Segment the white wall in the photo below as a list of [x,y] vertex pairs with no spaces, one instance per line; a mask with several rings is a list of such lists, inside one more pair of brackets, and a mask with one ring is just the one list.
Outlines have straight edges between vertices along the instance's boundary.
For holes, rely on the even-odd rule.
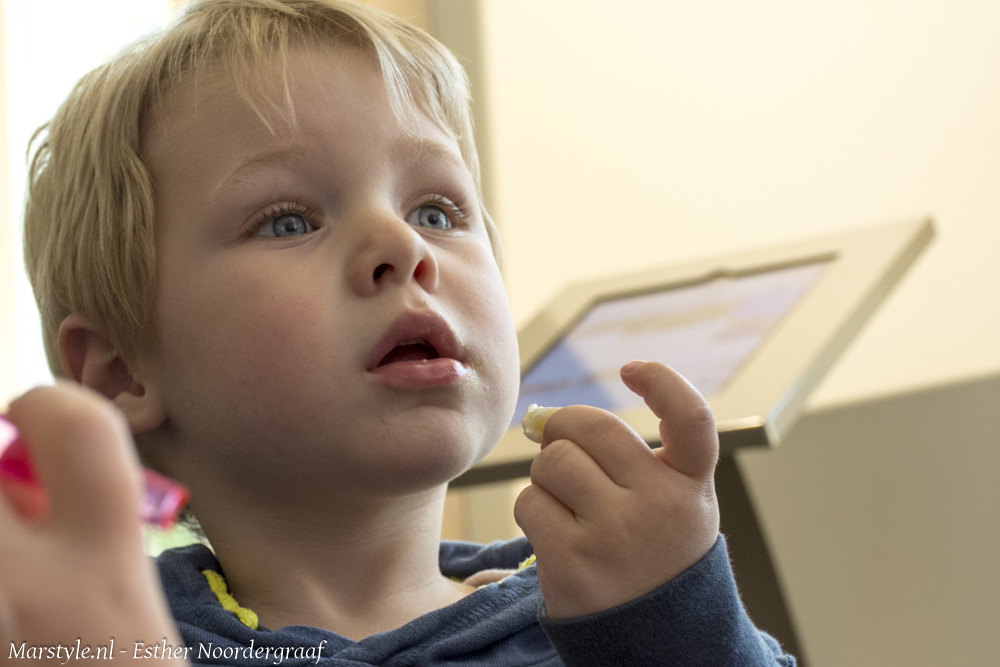
[[[0,158],[0,406],[5,404],[4,398],[14,385],[17,373],[16,364],[16,339],[14,323],[16,318],[15,293],[16,280],[18,273],[16,269],[18,255],[15,251],[14,237],[9,216],[3,214],[10,199],[10,175],[7,161]],[[7,87],[6,64],[6,54],[0,48],[0,156],[7,156],[9,148],[6,94]],[[5,20],[2,3],[0,6],[0,35],[3,34]]]
[[50,118],[79,78],[132,39],[146,32],[169,16],[169,0],[102,0],[98,2],[81,2],[77,0],[53,0],[49,2],[30,0],[1,0],[0,6],[3,22],[0,43],[2,50],[0,79],[6,104],[0,100],[0,150],[0,200],[0,409],[16,395],[37,384],[52,382],[44,358],[37,312],[23,268],[21,249],[21,215],[27,144],[35,129]]

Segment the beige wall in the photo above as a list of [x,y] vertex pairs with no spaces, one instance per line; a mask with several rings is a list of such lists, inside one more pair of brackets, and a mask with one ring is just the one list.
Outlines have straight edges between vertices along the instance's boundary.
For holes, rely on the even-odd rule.
[[371,5],[402,18],[424,30],[428,29],[427,6],[426,0],[361,0],[367,4]]
[[[615,3],[569,0],[433,0],[433,22],[447,42],[464,53],[475,79],[488,200],[507,242],[507,282],[516,319],[521,325],[568,282],[928,213],[936,216],[939,236],[815,393],[808,413],[781,449],[748,453],[739,459],[765,525],[813,666],[991,664],[990,629],[1000,624],[1000,597],[997,442],[991,416],[1000,380],[1000,263],[994,258],[1000,240],[1000,4],[970,0],[795,2],[621,0]],[[478,540],[516,533],[507,511],[518,484],[478,490],[463,525]]]
[[1000,4],[969,0],[802,2],[792,0],[679,2],[624,0],[613,4],[572,0],[481,0],[483,61],[493,209],[508,244],[510,294],[517,319],[522,323],[567,281],[687,259],[916,214],[933,213],[939,221],[939,239],[816,394],[817,406],[890,393],[1000,371],[1000,264],[995,259],[1000,230]]

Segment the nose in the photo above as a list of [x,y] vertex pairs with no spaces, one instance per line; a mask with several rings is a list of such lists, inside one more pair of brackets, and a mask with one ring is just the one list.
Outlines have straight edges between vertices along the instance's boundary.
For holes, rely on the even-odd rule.
[[433,250],[415,228],[398,217],[384,215],[370,216],[361,224],[357,249],[351,258],[350,279],[353,289],[361,295],[373,295],[391,285],[401,286],[411,281],[427,292],[433,292],[438,287],[439,267]]

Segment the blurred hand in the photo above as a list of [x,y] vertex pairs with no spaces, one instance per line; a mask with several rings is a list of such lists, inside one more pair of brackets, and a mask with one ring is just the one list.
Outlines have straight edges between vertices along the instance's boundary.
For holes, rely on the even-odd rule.
[[[0,646],[5,648],[74,645],[79,637],[83,646],[105,646],[115,638],[115,660],[130,659],[135,642],[157,643],[166,638],[173,647],[181,644],[164,600],[153,561],[144,554],[139,516],[141,472],[126,424],[112,404],[91,391],[73,384],[35,389],[11,403],[8,416],[30,449],[41,488],[28,487],[17,481],[0,481],[3,492],[0,502]],[[67,662],[65,653],[53,664]]]

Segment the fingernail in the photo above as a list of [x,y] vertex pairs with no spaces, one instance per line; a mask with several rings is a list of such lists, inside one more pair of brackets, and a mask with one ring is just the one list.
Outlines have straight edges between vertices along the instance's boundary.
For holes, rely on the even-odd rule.
[[627,374],[632,372],[647,362],[643,360],[635,360],[626,364],[622,367],[620,372],[623,374]]

